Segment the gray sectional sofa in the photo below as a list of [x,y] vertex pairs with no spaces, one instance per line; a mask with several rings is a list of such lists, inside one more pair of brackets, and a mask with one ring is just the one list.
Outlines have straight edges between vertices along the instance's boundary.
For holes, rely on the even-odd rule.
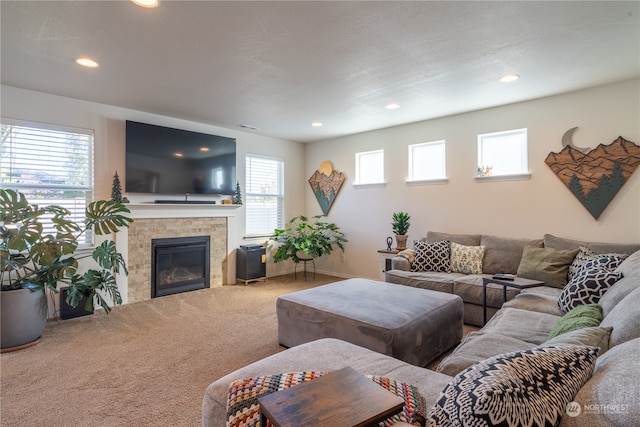
[[[213,382],[205,391],[202,408],[202,426],[223,427],[226,421],[226,404],[229,385],[235,380],[277,373],[308,371],[333,371],[349,366],[364,374],[384,376],[416,386],[425,399],[427,413],[435,404],[437,409],[452,391],[464,393],[461,386],[465,377],[483,370],[489,361],[514,352],[556,351],[560,349],[600,349],[591,375],[591,369],[579,381],[571,376],[574,365],[579,365],[584,358],[568,361],[566,365],[550,365],[552,370],[543,377],[533,378],[534,384],[545,389],[551,375],[561,378],[561,383],[575,385],[578,393],[572,393],[571,412],[561,411],[559,426],[566,427],[640,425],[640,270],[640,250],[636,250],[614,270],[623,276],[598,300],[604,317],[600,325],[569,332],[548,340],[549,332],[563,316],[557,305],[560,289],[544,286],[524,290],[505,304],[481,330],[470,333],[452,353],[443,359],[435,371],[413,365],[344,341],[330,338],[318,340],[296,346],[246,366]],[[539,415],[534,412],[549,409],[547,404],[521,402],[519,408],[530,417]],[[585,243],[545,236],[545,242],[567,250]],[[593,251],[608,252],[611,246],[594,246]],[[455,416],[448,414],[448,421],[455,422]],[[448,409],[456,407],[450,400]]]
[[[508,238],[489,235],[471,234],[453,234],[431,231],[421,241],[429,243],[447,241],[467,246],[480,246],[485,247],[481,274],[469,274],[454,272],[412,271],[408,259],[402,256],[397,256],[392,259],[392,269],[385,272],[385,282],[394,283],[456,294],[462,298],[464,305],[464,323],[477,326],[483,326],[483,304],[482,279],[498,273],[517,274],[525,247],[551,248],[565,250],[576,250],[581,246],[587,247],[597,253],[615,252],[629,254],[640,250],[640,244],[619,244],[579,241],[558,237],[547,233],[541,239]],[[490,283],[487,287],[487,318],[491,318],[503,305],[503,287]],[[513,288],[507,288],[507,300],[511,300],[521,291]]]

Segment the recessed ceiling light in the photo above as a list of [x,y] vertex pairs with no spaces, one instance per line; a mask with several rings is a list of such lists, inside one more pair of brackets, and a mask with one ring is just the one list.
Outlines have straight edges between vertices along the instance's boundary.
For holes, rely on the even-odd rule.
[[507,83],[513,82],[518,80],[520,77],[519,75],[515,74],[510,74],[503,76],[500,80],[500,82]]
[[96,68],[100,65],[97,62],[89,58],[85,57],[83,57],[76,59],[76,63],[84,67],[91,68]]
[[210,151],[209,147],[200,147],[199,151],[200,150],[202,152],[206,152]]
[[133,3],[139,6],[147,8],[153,8],[157,6],[158,6],[159,2],[158,0],[131,0]]
[[395,103],[391,103],[385,106],[387,107],[384,108],[391,110],[399,109],[400,107],[401,106]]
[[323,125],[323,123],[319,122],[313,122],[311,125],[311,126],[316,127],[322,127]]
[[175,155],[173,156],[178,157],[183,157],[183,154],[179,152],[177,152],[173,154]]

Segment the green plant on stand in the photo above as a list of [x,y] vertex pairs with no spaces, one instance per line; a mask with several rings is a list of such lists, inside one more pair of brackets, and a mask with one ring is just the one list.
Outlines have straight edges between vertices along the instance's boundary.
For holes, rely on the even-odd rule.
[[397,250],[401,250],[406,249],[406,244],[408,237],[407,233],[410,226],[410,214],[403,212],[397,212],[392,214],[392,230],[395,235],[397,244]]
[[290,227],[285,229],[276,229],[271,240],[281,243],[272,257],[275,263],[289,259],[292,259],[294,263],[298,263],[302,260],[314,259],[329,254],[334,250],[334,246],[344,251],[344,243],[348,242],[341,230],[336,224],[322,221],[320,221],[321,215],[314,216],[314,221],[310,222],[308,218],[304,215],[300,215],[289,220]]

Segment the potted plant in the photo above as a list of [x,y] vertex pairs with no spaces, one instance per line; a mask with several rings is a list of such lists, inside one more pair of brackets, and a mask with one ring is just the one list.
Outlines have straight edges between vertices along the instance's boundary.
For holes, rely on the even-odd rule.
[[306,216],[301,215],[293,218],[289,221],[290,227],[286,229],[275,229],[274,236],[270,239],[280,243],[273,257],[275,263],[289,259],[293,259],[294,263],[298,263],[302,260],[314,259],[332,253],[334,245],[344,252],[344,243],[349,242],[336,224],[320,221],[321,215],[313,216],[314,221],[310,222]]
[[[119,202],[110,200],[94,201],[87,206],[85,224],[78,224],[69,218],[70,211],[58,205],[41,206],[28,202],[24,194],[10,190],[0,190],[0,271],[2,323],[1,328],[2,338],[1,349],[17,347],[39,339],[47,319],[47,310],[44,291],[58,292],[58,286],[67,286],[66,303],[75,308],[82,299],[86,299],[85,310],[91,311],[95,302],[108,313],[111,309],[105,295],[115,304],[122,304],[122,299],[117,287],[115,275],[121,271],[128,274],[125,262],[112,240],[105,240],[89,252],[77,252],[80,237],[89,231],[99,236],[118,232],[119,227],[128,227],[132,219],[127,216],[129,210]],[[100,268],[91,268],[83,273],[79,273],[79,261],[91,257]],[[44,227],[45,220],[50,221],[55,232],[47,232]]]
[[402,250],[406,249],[406,244],[408,237],[407,233],[410,226],[410,214],[403,212],[397,212],[392,214],[392,224],[391,222],[393,233],[395,234],[397,245],[397,250]]

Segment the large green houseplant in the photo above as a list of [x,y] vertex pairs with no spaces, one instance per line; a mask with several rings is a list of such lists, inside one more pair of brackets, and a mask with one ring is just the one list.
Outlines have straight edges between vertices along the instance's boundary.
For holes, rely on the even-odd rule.
[[319,220],[324,216],[318,215],[313,217],[314,221],[312,223],[305,215],[300,215],[289,220],[290,227],[285,229],[275,229],[274,236],[270,239],[280,243],[273,257],[275,263],[289,259],[292,259],[295,263],[299,263],[303,259],[318,258],[324,255],[330,254],[333,250],[335,246],[344,252],[344,243],[348,242],[344,234],[336,224]]
[[[21,320],[8,318],[10,312],[19,310],[7,308],[5,293],[27,290],[35,295],[47,290],[57,293],[59,286],[67,286],[66,303],[75,308],[82,299],[86,299],[86,310],[91,311],[95,302],[108,313],[111,309],[109,303],[122,304],[122,299],[116,283],[115,274],[121,272],[128,273],[124,259],[117,249],[114,241],[106,239],[90,251],[79,251],[80,237],[89,231],[98,236],[118,232],[120,227],[128,227],[132,219],[126,215],[130,212],[123,204],[109,200],[94,201],[86,207],[86,221],[82,225],[69,218],[70,211],[58,205],[42,206],[28,202],[24,194],[10,190],[0,190],[0,279],[2,294],[2,347],[5,348],[5,333],[9,333],[12,327],[19,327]],[[79,261],[91,257],[99,268],[90,268],[82,274],[79,270]],[[48,220],[55,231],[47,232],[44,225]],[[36,306],[39,312],[43,309],[40,301]],[[44,320],[47,315],[45,305]]]

